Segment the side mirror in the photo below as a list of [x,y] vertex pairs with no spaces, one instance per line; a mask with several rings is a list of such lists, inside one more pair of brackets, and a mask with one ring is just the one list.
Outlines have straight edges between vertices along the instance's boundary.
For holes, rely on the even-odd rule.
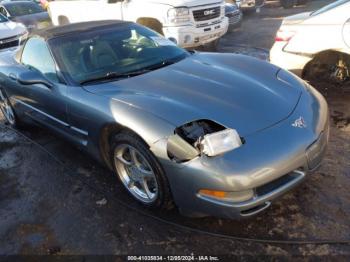
[[17,79],[18,82],[23,85],[27,85],[40,84],[44,85],[49,88],[52,88],[53,86],[53,85],[44,75],[37,71],[33,70],[29,70],[18,74]]

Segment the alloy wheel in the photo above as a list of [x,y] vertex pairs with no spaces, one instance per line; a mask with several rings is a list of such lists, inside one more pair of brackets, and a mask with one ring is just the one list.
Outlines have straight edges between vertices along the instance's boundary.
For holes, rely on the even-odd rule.
[[15,125],[15,115],[13,110],[10,104],[9,103],[8,99],[7,99],[4,94],[0,89],[0,108],[8,123],[12,125]]
[[150,164],[142,154],[135,148],[126,144],[122,144],[117,146],[114,152],[114,163],[119,177],[122,182],[126,188],[136,199],[145,204],[149,204],[157,201],[159,189],[156,177],[152,168]]
[[349,70],[345,62],[341,59],[337,62],[337,64],[332,67],[331,70],[331,80],[332,78],[335,82],[342,83],[349,79],[350,75]]

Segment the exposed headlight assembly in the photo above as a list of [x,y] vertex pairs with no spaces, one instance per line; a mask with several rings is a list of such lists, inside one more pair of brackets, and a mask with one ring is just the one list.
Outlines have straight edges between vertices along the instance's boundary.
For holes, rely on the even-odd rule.
[[208,120],[198,120],[186,124],[175,129],[175,134],[168,138],[167,150],[169,157],[177,162],[183,162],[188,161],[198,156],[203,154],[211,157],[223,154],[239,147],[242,145],[242,141],[236,130],[227,128],[215,122]]
[[200,141],[201,151],[208,156],[213,156],[220,155],[235,149],[241,146],[242,145],[242,141],[236,130],[232,129],[225,129],[225,130],[218,132],[210,134],[205,135]]
[[186,7],[181,7],[177,8],[172,8],[168,10],[168,19],[170,23],[176,23],[174,24],[190,22],[190,12],[188,8]]

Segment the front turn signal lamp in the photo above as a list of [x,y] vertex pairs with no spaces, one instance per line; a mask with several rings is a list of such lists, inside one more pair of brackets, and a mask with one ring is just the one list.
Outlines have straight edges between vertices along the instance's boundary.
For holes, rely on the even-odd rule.
[[254,196],[254,190],[251,189],[243,191],[231,192],[220,191],[204,189],[199,190],[199,196],[215,199],[224,201],[228,202],[237,203],[246,201],[250,200],[255,197]]

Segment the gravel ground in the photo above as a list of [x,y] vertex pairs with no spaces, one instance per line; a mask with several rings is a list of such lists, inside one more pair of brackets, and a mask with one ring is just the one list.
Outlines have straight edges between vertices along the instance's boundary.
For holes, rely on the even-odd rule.
[[[350,245],[311,245],[293,245],[251,242],[230,240],[189,230],[183,226],[226,235],[271,240],[350,239],[350,194],[348,189],[350,185],[350,88],[335,86],[315,81],[311,83],[322,92],[329,102],[331,113],[331,138],[328,152],[321,169],[309,176],[308,180],[294,191],[286,195],[265,212],[257,217],[241,221],[226,220],[213,218],[193,219],[182,217],[176,211],[166,212],[152,212],[144,209],[133,202],[118,183],[115,176],[68,143],[40,128],[32,127],[22,132],[43,147],[35,145],[14,131],[0,125],[0,211],[0,254],[81,254],[85,255],[108,254],[137,254],[141,255],[162,254],[194,254],[242,256],[247,260],[254,255],[259,255],[261,259],[268,259],[266,255],[272,256],[282,259],[291,254],[301,256],[330,256],[334,259],[346,261],[346,257],[350,255]],[[285,10],[270,6],[262,10],[261,14],[247,16],[240,31],[225,37],[220,46],[220,51],[245,53],[264,59],[268,56],[266,51],[272,44],[271,40],[279,26],[281,16],[306,10],[311,7],[301,7],[295,10]],[[222,257],[222,260],[232,261],[232,258]],[[311,5],[326,3],[319,1]],[[259,30],[255,28],[258,22]]]

